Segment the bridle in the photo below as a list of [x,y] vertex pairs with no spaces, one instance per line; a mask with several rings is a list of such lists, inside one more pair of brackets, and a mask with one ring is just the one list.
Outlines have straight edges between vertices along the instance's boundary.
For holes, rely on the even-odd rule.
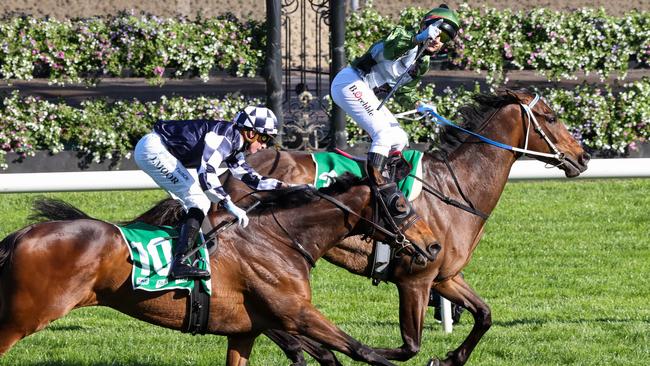
[[[409,118],[412,120],[417,120],[429,117],[431,121],[444,126],[449,126],[456,129],[473,136],[484,142],[499,148],[520,153],[524,155],[536,156],[555,159],[557,163],[554,167],[562,166],[566,164],[565,154],[561,152],[544,131],[537,119],[533,110],[534,107],[541,98],[537,93],[529,104],[519,103],[528,118],[528,122],[526,125],[524,148],[515,147],[499,142],[492,140],[477,133],[463,128],[435,112],[436,111],[429,111],[421,117],[417,118]],[[528,149],[531,122],[534,127],[534,131],[538,133],[548,146],[553,153],[545,153]],[[488,123],[503,107],[503,105],[493,113],[482,125],[478,130],[480,132]],[[395,115],[398,118],[403,118],[408,115],[417,113],[416,109]]]
[[[538,103],[541,98],[538,94],[527,104],[519,103],[526,115],[522,114],[522,122],[526,125],[525,130],[525,139],[523,148],[513,147],[487,138],[477,133],[465,129],[457,125],[433,111],[414,118],[406,117],[411,114],[418,113],[416,109],[394,115],[397,117],[416,121],[425,118],[429,121],[433,120],[437,124],[454,128],[476,137],[480,140],[496,147],[522,154],[522,156],[529,155],[555,159],[558,163],[550,167],[558,167],[566,164],[565,156],[550,139],[541,127],[533,111],[534,106]],[[465,204],[445,195],[417,176],[409,175],[423,184],[423,189],[437,197],[447,204],[451,205],[487,220],[489,215],[477,209],[473,205],[464,194],[452,169],[445,156],[444,161],[453,178],[457,188],[467,204]],[[528,149],[531,122],[535,130],[547,144],[549,148],[553,153],[545,153]],[[479,132],[483,130],[494,117],[504,107],[502,106],[492,113],[481,125],[477,130]],[[527,124],[524,116],[528,117]]]

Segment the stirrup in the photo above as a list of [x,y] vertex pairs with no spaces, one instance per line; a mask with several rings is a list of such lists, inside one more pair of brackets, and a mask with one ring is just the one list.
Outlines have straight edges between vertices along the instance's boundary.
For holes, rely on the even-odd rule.
[[187,278],[210,278],[210,272],[196,267],[191,266],[185,263],[177,262],[179,263],[173,263],[168,276],[172,279]]

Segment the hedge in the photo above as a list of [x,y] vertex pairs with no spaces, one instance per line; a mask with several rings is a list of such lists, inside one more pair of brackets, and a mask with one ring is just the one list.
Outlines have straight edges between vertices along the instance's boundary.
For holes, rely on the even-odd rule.
[[[239,76],[253,76],[260,73],[263,63],[265,40],[265,24],[250,20],[242,21],[229,14],[214,18],[190,20],[184,18],[164,19],[149,15],[136,16],[132,14],[122,13],[115,16],[60,21],[49,18],[17,17],[0,20],[0,79],[30,79],[34,77],[46,77],[59,84],[84,81],[92,83],[105,76],[136,76],[149,78],[155,82],[163,82],[162,76],[178,77],[197,76],[207,80],[212,72],[220,70]],[[585,8],[570,12],[552,11],[544,8],[527,11],[496,10],[489,8],[476,9],[463,5],[458,10],[462,23],[462,28],[453,47],[449,50],[450,60],[447,67],[469,70],[488,70],[488,82],[495,86],[505,81],[504,71],[515,69],[535,70],[552,79],[573,78],[581,71],[599,73],[603,78],[616,71],[622,79],[629,67],[650,67],[650,13],[633,11],[621,17],[608,16],[605,11]],[[346,37],[346,54],[350,60],[359,55],[397,24],[413,28],[427,9],[409,7],[402,12],[398,24],[380,14],[371,6],[366,6],[362,11],[353,13],[347,18]]]
[[[238,110],[247,105],[260,104],[260,100],[232,96],[220,99],[202,97],[191,99],[180,97],[167,98],[163,97],[158,101],[144,103],[136,100],[110,103],[102,100],[84,101],[78,109],[61,102],[54,103],[14,92],[4,98],[0,109],[0,166],[5,169],[4,155],[8,152],[17,152],[24,158],[34,154],[35,150],[48,150],[53,153],[64,150],[75,150],[97,162],[117,156],[126,156],[140,137],[150,130],[156,119],[189,119],[198,118],[231,119]],[[549,89],[539,90],[561,119],[588,150],[604,155],[614,156],[623,155],[634,147],[634,143],[647,140],[650,136],[650,79],[646,78],[626,85],[615,95],[609,87],[597,88],[586,84],[573,90]],[[478,83],[474,90],[448,89],[440,96],[433,93],[434,85],[428,85],[421,90],[420,98],[433,101],[441,114],[455,119],[460,106],[469,102],[472,94],[478,91]],[[426,126],[420,122],[406,121],[402,124],[413,142],[435,142],[437,130],[435,126]],[[346,124],[350,142],[354,144],[363,138],[363,132],[352,122]],[[387,105],[395,112],[404,111],[402,107],[392,101]]]

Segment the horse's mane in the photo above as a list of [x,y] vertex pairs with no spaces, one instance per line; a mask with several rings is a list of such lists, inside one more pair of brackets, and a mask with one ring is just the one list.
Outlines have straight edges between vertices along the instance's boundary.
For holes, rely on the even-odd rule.
[[[259,210],[271,207],[283,209],[298,207],[315,201],[320,198],[316,193],[316,189],[310,186],[300,186],[274,190],[255,192],[260,200]],[[356,176],[348,172],[334,179],[328,187],[321,188],[317,191],[329,195],[335,195],[347,192],[350,188],[364,183],[364,179]]]
[[[506,105],[516,103],[517,99],[512,95],[504,93],[500,94],[478,94],[472,97],[473,103],[462,106],[459,110],[459,113],[462,121],[459,125],[465,129],[474,132],[483,125],[488,118],[499,109]],[[440,133],[440,144],[433,153],[434,157],[440,159],[450,154],[462,145],[470,135],[450,126],[445,126]]]
[[92,219],[94,219],[79,209],[66,202],[61,200],[42,197],[38,197],[33,203],[32,208],[32,214],[27,218],[33,222],[39,222],[61,220]]
[[[273,190],[256,192],[255,195],[260,201],[257,210],[260,210],[271,207],[278,208],[286,208],[297,207],[315,201],[318,197],[314,191],[316,189],[306,186],[300,187],[292,187]],[[171,198],[167,198],[160,201],[146,212],[133,219],[121,224],[126,225],[137,221],[159,226],[175,226],[179,225],[184,213],[182,206],[177,200]],[[330,195],[336,195],[347,191],[353,186],[358,185],[363,183],[363,179],[357,177],[349,173],[346,173],[335,179],[330,186],[320,189],[320,192]]]
[[132,220],[119,223],[125,226],[137,222],[142,222],[156,226],[178,226],[180,223],[184,215],[184,210],[180,202],[172,198],[166,198],[156,203],[155,205],[145,212]]

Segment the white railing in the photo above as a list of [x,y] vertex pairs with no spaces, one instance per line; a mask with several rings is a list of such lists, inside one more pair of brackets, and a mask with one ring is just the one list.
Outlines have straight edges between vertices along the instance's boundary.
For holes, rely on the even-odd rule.
[[[28,173],[0,174],[0,193],[36,192],[85,191],[157,189],[157,185],[144,172],[137,170],[127,171],[107,171],[40,173]],[[617,178],[650,177],[650,158],[636,158],[634,159],[595,159],[590,162],[588,170],[578,178]],[[533,160],[522,160],[515,162],[509,177],[511,180],[534,179],[560,179],[565,177],[563,172],[556,168],[546,168],[543,163]]]

